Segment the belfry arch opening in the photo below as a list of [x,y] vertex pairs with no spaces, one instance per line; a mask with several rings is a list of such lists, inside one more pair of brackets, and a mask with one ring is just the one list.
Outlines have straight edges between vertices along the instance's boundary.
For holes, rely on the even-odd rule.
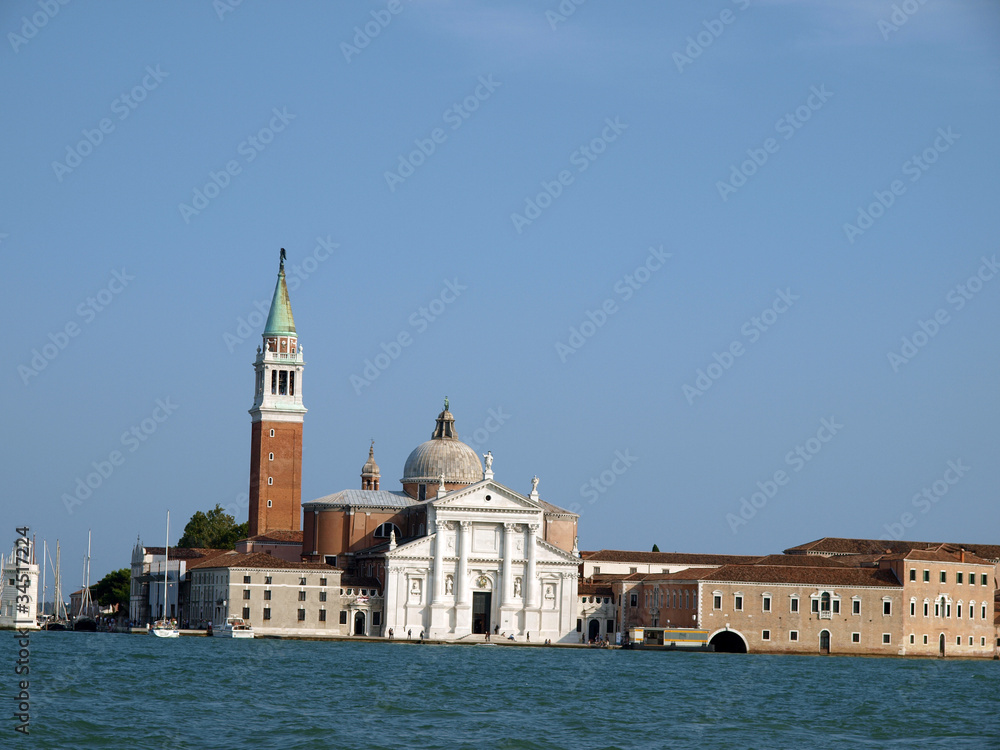
[[742,637],[734,631],[723,630],[715,634],[709,641],[716,652],[727,653],[747,653],[747,648],[746,643]]

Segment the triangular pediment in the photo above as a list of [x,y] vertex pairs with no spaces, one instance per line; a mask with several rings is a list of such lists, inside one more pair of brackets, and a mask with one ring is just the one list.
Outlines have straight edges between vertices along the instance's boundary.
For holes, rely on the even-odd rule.
[[435,508],[446,509],[468,508],[485,511],[540,511],[544,509],[541,504],[495,481],[490,479],[453,491],[446,495],[429,501]]

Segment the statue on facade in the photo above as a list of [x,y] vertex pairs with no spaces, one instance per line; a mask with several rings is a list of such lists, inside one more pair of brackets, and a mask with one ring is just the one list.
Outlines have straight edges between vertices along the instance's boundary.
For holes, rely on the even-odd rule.
[[537,487],[539,483],[539,478],[536,476],[534,476],[531,482],[532,486],[532,494],[536,494],[537,492]]
[[491,451],[488,451],[487,454],[484,454],[484,459],[486,471],[491,471],[492,469],[493,457]]

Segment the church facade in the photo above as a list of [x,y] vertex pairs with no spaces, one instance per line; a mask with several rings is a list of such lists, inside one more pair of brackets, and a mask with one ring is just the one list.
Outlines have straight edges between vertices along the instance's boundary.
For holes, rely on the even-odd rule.
[[[284,276],[283,261],[255,363],[255,395],[251,410],[250,537],[236,547],[241,553],[263,550],[288,558],[295,542],[302,542],[297,560],[310,566],[321,564],[343,570],[340,599],[346,613],[338,617],[352,635],[425,637],[444,640],[482,639],[489,633],[529,641],[577,642],[577,585],[580,561],[577,546],[577,515],[540,499],[537,476],[528,495],[520,493],[495,480],[491,452],[482,457],[459,439],[447,398],[429,440],[415,447],[405,462],[399,490],[383,489],[373,444],[361,473],[360,489],[345,489],[301,503],[301,450],[304,413],[302,382],[304,363]],[[285,548],[269,550],[275,539],[282,539]]]

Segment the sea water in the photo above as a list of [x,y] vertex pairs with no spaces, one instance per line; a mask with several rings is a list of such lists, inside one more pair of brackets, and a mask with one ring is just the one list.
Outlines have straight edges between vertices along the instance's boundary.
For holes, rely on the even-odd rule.
[[[0,632],[0,691],[4,718],[0,748],[193,748],[334,748],[449,748],[700,748],[968,748],[978,750],[1000,748],[1000,662],[894,658],[810,657],[498,646],[449,646],[400,642],[325,642],[263,639],[245,640],[193,637],[165,640],[143,635],[66,633],[35,633],[30,636],[28,676],[14,674],[19,651],[15,633]],[[17,732],[18,680],[28,679],[28,735]]]

